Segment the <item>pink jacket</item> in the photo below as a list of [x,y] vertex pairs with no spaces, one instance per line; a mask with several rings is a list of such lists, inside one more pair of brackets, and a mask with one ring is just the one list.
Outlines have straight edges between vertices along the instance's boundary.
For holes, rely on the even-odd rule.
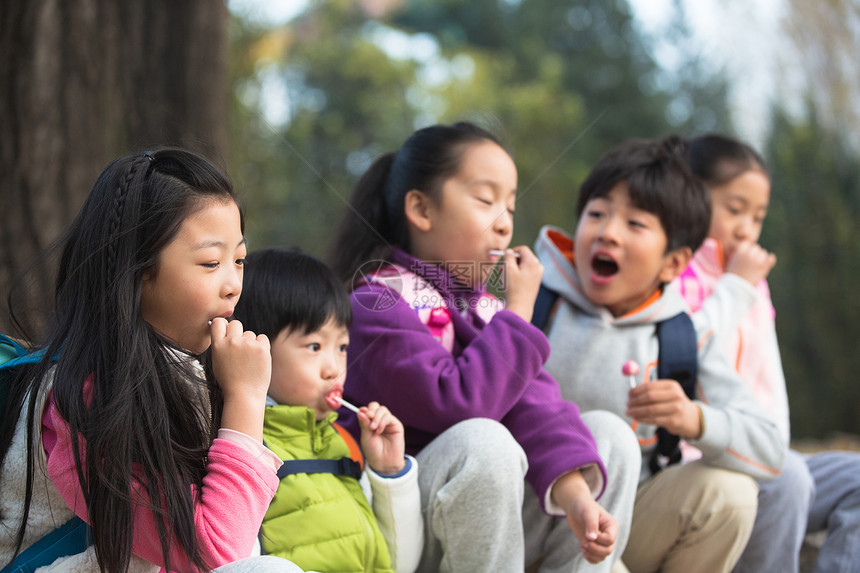
[[725,260],[720,242],[709,237],[695,254],[688,267],[675,281],[692,312],[705,315],[717,336],[722,337],[724,347],[741,378],[751,389],[765,412],[780,429],[787,444],[789,440],[789,413],[786,387],[775,329],[775,314],[766,280],[762,280],[756,287],[734,274],[725,272]]
[[[207,471],[200,494],[200,500],[195,509],[195,523],[204,558],[215,567],[250,556],[264,515],[279,483],[276,472],[281,463],[277,456],[251,438],[238,432],[222,429],[209,450]],[[47,458],[47,474],[67,504],[78,516],[87,521],[88,516],[75,468],[69,428],[50,397],[42,418],[42,440]],[[135,512],[135,530],[133,550],[136,555],[163,568],[161,547],[152,513],[141,504]],[[187,557],[179,551],[173,551],[171,565],[178,570],[185,571],[192,570]]]

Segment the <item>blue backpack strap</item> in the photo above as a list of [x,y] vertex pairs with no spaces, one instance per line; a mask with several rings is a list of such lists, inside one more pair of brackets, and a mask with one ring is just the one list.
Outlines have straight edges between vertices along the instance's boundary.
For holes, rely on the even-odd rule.
[[32,364],[40,361],[44,355],[44,351],[39,351],[31,353],[15,340],[5,335],[0,334],[0,419],[1,421],[7,405],[10,385],[15,375],[14,367],[25,364]]
[[44,351],[40,350],[35,352],[30,352],[15,340],[3,334],[0,334],[0,370],[7,370],[19,365],[36,363],[40,361],[44,355]]
[[63,525],[43,537],[25,550],[12,562],[3,568],[0,573],[33,573],[37,568],[49,565],[59,558],[82,553],[91,543],[91,537],[89,525],[81,519],[75,516]]
[[548,288],[542,282],[535,303],[531,323],[540,330],[543,330],[547,323],[551,313],[559,296],[558,293]]
[[[8,363],[20,357],[22,351],[27,352],[16,342],[7,336],[0,334],[0,371],[4,370],[8,368]],[[8,386],[6,382],[5,372],[0,379],[0,420],[5,410],[8,393]]]
[[[679,382],[688,398],[695,399],[695,386],[697,378],[698,362],[697,336],[690,316],[686,312],[682,312],[657,324],[657,332],[659,347],[657,371],[659,379],[673,379]],[[657,429],[658,442],[649,462],[649,467],[654,475],[666,467],[681,460],[680,438],[661,427]]]
[[27,350],[13,339],[0,333],[0,367],[2,367],[7,361],[27,354]]
[[339,459],[312,459],[290,460],[284,461],[277,473],[279,479],[289,475],[301,473],[331,473],[337,475],[344,475],[359,480],[362,472],[361,464],[348,457],[344,457]]
[[[89,525],[78,517],[74,517],[61,526],[48,533],[19,554],[15,560],[1,569],[0,573],[32,573],[38,568],[52,563],[58,558],[81,553],[92,543]],[[13,368],[20,365],[38,363],[44,355],[44,351],[30,352],[11,337],[0,334],[0,417],[5,410],[9,387],[8,382],[13,375]]]

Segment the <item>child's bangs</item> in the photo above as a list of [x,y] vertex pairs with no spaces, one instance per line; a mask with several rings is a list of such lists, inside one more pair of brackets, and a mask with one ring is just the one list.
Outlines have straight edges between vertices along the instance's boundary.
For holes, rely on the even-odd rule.
[[665,187],[670,185],[669,179],[671,175],[662,163],[656,162],[649,166],[633,171],[627,181],[628,193],[632,205],[636,208],[656,215],[663,221],[663,215],[666,211],[667,195]]
[[284,316],[282,322],[291,332],[300,332],[306,335],[317,331],[331,321],[337,326],[348,328],[352,321],[352,311],[350,302],[343,289],[334,289],[326,293],[328,289],[322,288],[308,293],[308,297],[299,308],[293,307],[291,316]]

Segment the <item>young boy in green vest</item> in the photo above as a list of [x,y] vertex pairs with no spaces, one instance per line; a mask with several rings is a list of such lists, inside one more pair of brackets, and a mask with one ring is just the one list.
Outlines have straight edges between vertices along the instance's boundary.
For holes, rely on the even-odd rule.
[[335,422],[346,375],[346,357],[352,308],[346,291],[328,267],[313,257],[295,250],[265,249],[248,254],[242,294],[234,315],[247,328],[270,337],[273,365],[263,429],[265,444],[284,461],[279,488],[262,523],[260,539],[263,552],[289,559],[305,570],[323,573],[348,571],[413,572],[417,566],[424,539],[415,459],[404,454],[404,426],[388,409],[374,402],[358,409],[357,417],[361,427],[361,447]]

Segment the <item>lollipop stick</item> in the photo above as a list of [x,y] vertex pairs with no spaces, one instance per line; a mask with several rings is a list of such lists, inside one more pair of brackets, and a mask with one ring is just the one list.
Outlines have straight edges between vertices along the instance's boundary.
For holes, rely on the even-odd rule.
[[[504,256],[505,252],[504,250],[495,249],[491,249],[487,252],[491,255],[500,256]],[[520,254],[518,253],[514,253],[515,258],[520,258]]]
[[338,399],[341,405],[352,411],[357,414],[360,412],[360,409],[354,405],[340,397],[338,397]]

